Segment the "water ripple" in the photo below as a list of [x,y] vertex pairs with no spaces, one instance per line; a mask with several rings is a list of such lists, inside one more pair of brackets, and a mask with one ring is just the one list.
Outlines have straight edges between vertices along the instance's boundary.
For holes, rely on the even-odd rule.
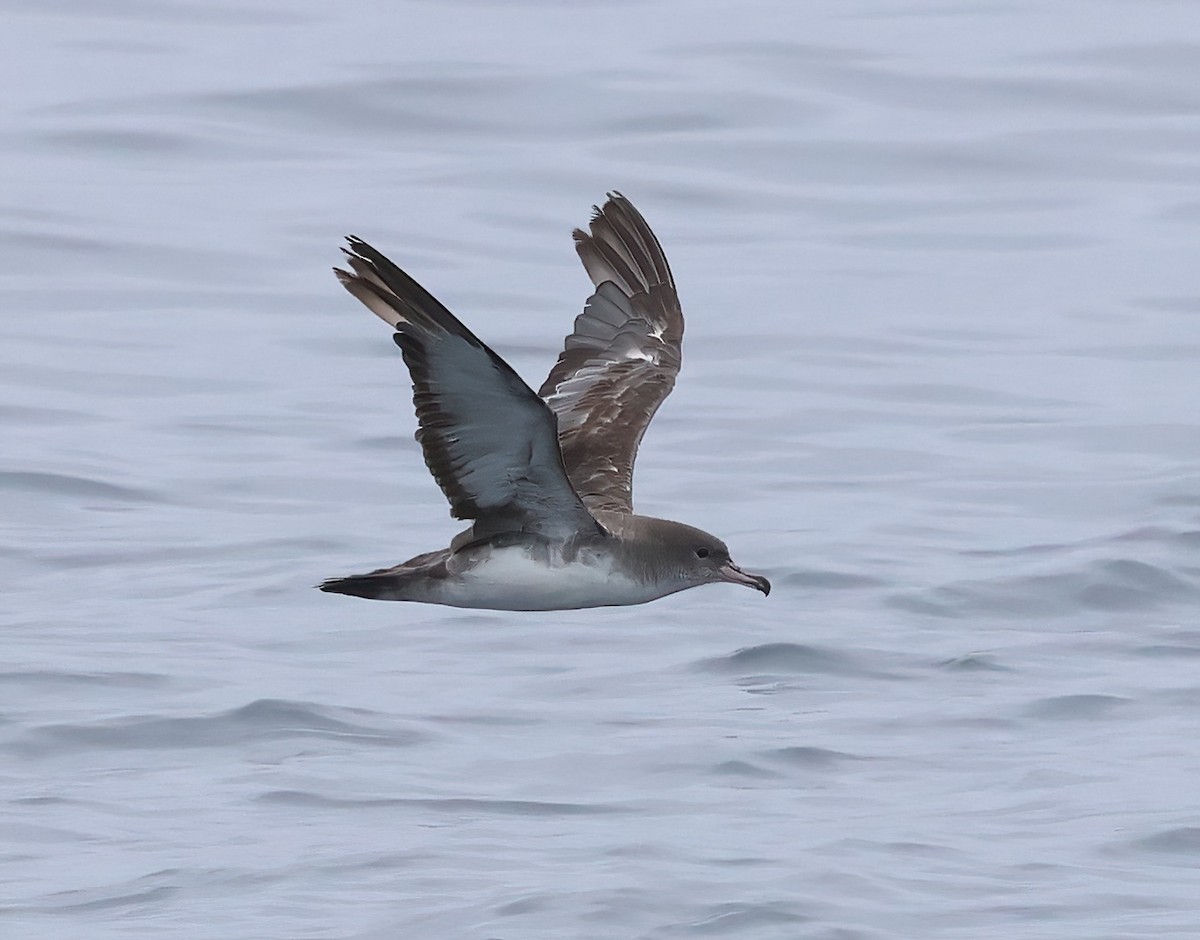
[[56,496],[77,497],[135,502],[158,502],[161,498],[150,490],[120,485],[85,476],[48,472],[22,471],[0,471],[0,488]]
[[1106,719],[1123,710],[1130,704],[1130,700],[1123,697],[1104,694],[1075,694],[1045,698],[1030,705],[1026,710],[1029,715],[1043,719],[1066,720],[1085,720]]
[[1065,616],[1078,613],[1081,608],[1104,611],[1149,611],[1167,604],[1200,599],[1200,581],[1189,573],[1131,558],[1117,558],[1090,562],[1075,569],[1052,574],[1035,574],[986,580],[970,580],[937,587],[918,594],[893,595],[888,600],[889,605],[898,609],[944,617],[977,617],[981,613],[1012,617],[1045,616]]
[[1191,858],[1195,864],[1200,864],[1200,827],[1184,826],[1165,830],[1134,840],[1130,843],[1133,847],[1150,852]]
[[768,751],[763,754],[764,758],[790,767],[808,770],[826,770],[841,766],[850,761],[859,761],[868,759],[863,757],[836,750],[813,746],[789,746]]
[[739,649],[729,654],[700,660],[696,665],[698,669],[742,676],[750,674],[791,674],[866,675],[871,672],[853,656],[846,652],[823,647],[787,642],[774,642]]
[[795,903],[790,901],[764,901],[760,902],[730,902],[707,906],[703,914],[693,921],[665,926],[664,931],[667,935],[700,936],[746,936],[748,931],[759,931],[768,927],[793,926],[813,921],[813,915],[797,912]]
[[633,812],[632,808],[612,805],[502,799],[461,798],[335,797],[299,790],[275,790],[256,797],[261,802],[319,808],[354,809],[403,807],[424,809],[458,815],[576,816],[619,814]]
[[980,653],[971,653],[941,661],[938,665],[942,668],[949,671],[974,672],[1010,672],[1014,671],[1011,667],[1001,664],[993,655]]
[[363,714],[354,710],[324,707],[309,703],[263,699],[235,709],[203,717],[138,717],[84,724],[46,725],[29,729],[24,738],[7,745],[8,749],[27,755],[38,756],[93,749],[152,749],[221,747],[292,738],[325,738],[386,747],[410,746],[424,739],[424,735],[407,729],[373,727],[351,718]]
[[0,685],[28,685],[42,687],[48,691],[55,688],[68,689],[84,686],[108,686],[116,688],[147,688],[160,687],[170,683],[170,677],[161,674],[133,672],[81,672],[40,669],[0,671]]

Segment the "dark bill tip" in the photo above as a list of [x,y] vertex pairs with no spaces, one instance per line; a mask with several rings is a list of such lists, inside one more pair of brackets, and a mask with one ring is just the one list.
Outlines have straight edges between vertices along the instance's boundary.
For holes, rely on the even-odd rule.
[[746,572],[730,561],[720,569],[723,581],[745,585],[759,591],[768,596],[772,588],[769,580],[765,577]]

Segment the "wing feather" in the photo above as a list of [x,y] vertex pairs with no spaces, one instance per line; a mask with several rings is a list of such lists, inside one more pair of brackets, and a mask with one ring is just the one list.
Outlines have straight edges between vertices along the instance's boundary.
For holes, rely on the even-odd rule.
[[632,513],[632,473],[638,447],[650,420],[673,387],[680,368],[683,318],[673,278],[662,247],[639,212],[620,193],[612,193],[603,207],[596,209],[588,232],[574,231],[577,251],[596,289],[565,341],[563,350],[538,394],[558,416],[558,434],[566,472],[587,508]]
[[486,537],[499,532],[524,531],[555,539],[567,538],[581,531],[600,531],[599,526],[580,500],[566,474],[558,441],[556,416],[506,363],[412,278],[367,243],[351,237],[347,254],[350,271],[334,269],[339,279],[349,292],[397,331],[394,337],[410,373],[419,428],[416,434],[428,468],[447,497],[454,518],[475,520],[474,537]]

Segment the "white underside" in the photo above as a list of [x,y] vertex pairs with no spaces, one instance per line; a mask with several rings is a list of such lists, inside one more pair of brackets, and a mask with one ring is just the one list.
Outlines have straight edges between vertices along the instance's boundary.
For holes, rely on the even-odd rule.
[[435,602],[451,606],[503,610],[549,610],[639,604],[674,592],[678,587],[642,583],[613,571],[607,559],[584,553],[577,561],[547,565],[543,560],[531,557],[525,548],[514,546],[491,550],[486,557],[468,569],[445,580],[439,585]]

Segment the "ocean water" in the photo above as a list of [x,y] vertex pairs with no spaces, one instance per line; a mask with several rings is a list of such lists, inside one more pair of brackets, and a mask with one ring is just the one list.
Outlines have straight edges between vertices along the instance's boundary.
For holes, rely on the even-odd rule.
[[[1197,936],[1200,916],[1200,7],[1162,0],[1068,3],[877,0],[528,3],[107,2],[17,0],[0,15],[0,429],[0,935],[17,938],[479,938],[1107,940]],[[743,566],[773,578],[770,598],[731,586],[690,591],[644,607],[539,614],[472,612],[320,595],[311,585],[444,545],[456,529],[415,445],[406,373],[386,331],[331,278],[342,235],[362,235],[400,262],[537,386],[589,290],[568,236],[610,188],[626,192],[653,225],[671,258],[688,320],[684,374],[643,443],[637,479],[638,508],[720,533]]]

